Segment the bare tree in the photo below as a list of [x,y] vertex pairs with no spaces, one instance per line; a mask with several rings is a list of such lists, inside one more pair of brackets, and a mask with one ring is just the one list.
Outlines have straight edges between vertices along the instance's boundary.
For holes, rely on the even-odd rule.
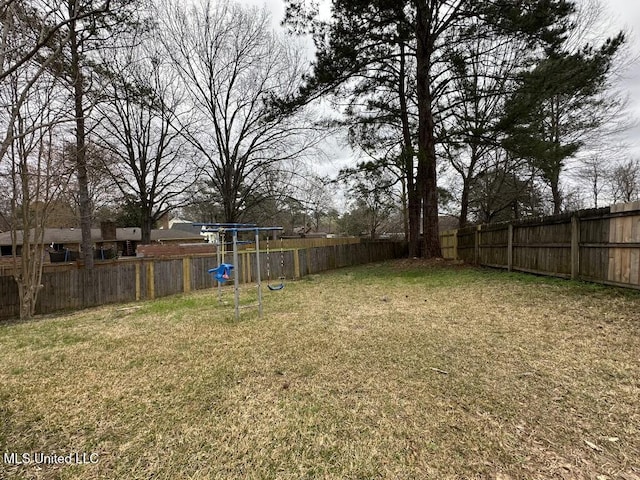
[[64,170],[60,153],[60,145],[56,128],[64,119],[64,105],[59,96],[60,89],[55,79],[49,76],[41,76],[37,82],[33,82],[29,66],[37,70],[37,65],[26,64],[6,77],[2,93],[15,101],[11,105],[15,105],[24,93],[24,84],[31,83],[28,92],[17,111],[11,106],[3,110],[12,123],[8,128],[12,133],[12,141],[7,152],[7,162],[3,172],[9,180],[11,200],[10,220],[13,246],[14,277],[18,286],[20,305],[20,319],[28,319],[34,315],[41,281],[44,251],[44,233],[49,212],[58,194],[68,180],[70,172]]
[[[32,2],[17,0],[6,0],[0,3],[0,82],[7,86],[12,75],[18,75],[23,81],[17,83],[14,76],[12,86],[20,88],[19,92],[12,91],[11,103],[6,104],[6,117],[3,127],[5,129],[0,147],[0,163],[14,141],[15,120],[20,114],[20,110],[28,98],[29,92],[59,55],[67,37],[61,37],[59,31],[65,23],[52,22],[50,18],[56,7],[43,2]],[[28,78],[20,74],[28,71]]]
[[625,162],[614,168],[609,178],[614,203],[619,202],[627,203],[633,201],[640,200],[640,160],[636,159],[632,159]]
[[286,160],[296,159],[301,160],[309,149],[314,146],[323,135],[303,113],[282,113],[271,106],[271,99],[291,96],[298,90],[305,67],[301,48],[270,30],[268,12],[253,8],[247,9],[228,2],[199,1],[189,8],[180,2],[168,0],[162,14],[163,41],[174,66],[190,95],[194,110],[199,114],[199,122],[187,126],[185,133],[206,163],[204,171],[208,184],[218,192],[225,222],[236,222],[252,200],[258,198],[253,195],[270,176],[278,164]]
[[595,153],[582,161],[582,166],[577,169],[576,178],[580,183],[588,185],[588,189],[592,199],[594,208],[599,208],[599,203],[605,193],[608,186],[607,178],[611,177],[610,168],[599,153]]
[[[283,176],[279,177],[280,198],[278,211],[284,210],[283,205],[289,212],[288,218],[295,222],[297,216],[299,223],[297,227],[303,227],[303,232],[307,233],[311,231],[319,232],[322,220],[333,207],[334,198],[332,197],[330,188],[332,183],[330,179],[314,173],[311,168],[299,168],[294,175]],[[276,210],[275,219],[279,216]],[[292,223],[292,230],[296,227]]]
[[508,155],[501,151],[496,151],[495,154],[500,157],[495,160],[493,168],[480,174],[474,184],[470,194],[470,202],[469,207],[471,215],[480,223],[488,223],[512,220],[528,216],[534,216],[544,214],[543,202],[538,188],[533,180],[532,175],[510,165]]
[[[142,244],[150,243],[151,230],[158,219],[170,210],[181,206],[190,199],[189,194],[198,179],[192,148],[184,137],[184,127],[180,126],[179,116],[188,114],[180,109],[186,99],[176,74],[168,69],[161,59],[161,55],[147,42],[143,42],[140,46],[117,54],[109,59],[103,59],[103,64],[110,70],[103,75],[101,93],[103,100],[97,107],[101,117],[101,126],[95,130],[101,144],[109,154],[102,158],[109,161],[103,165],[103,172],[110,177],[124,198],[134,201],[141,222]],[[183,119],[182,123],[189,123],[189,119]]]
[[439,113],[442,117],[439,135],[442,151],[461,181],[459,225],[463,227],[467,225],[472,192],[476,182],[489,171],[502,168],[495,162],[502,157],[495,151],[500,148],[496,126],[510,82],[517,71],[522,68],[522,53],[525,49],[516,41],[500,41],[490,37],[478,37],[465,39],[461,42],[454,42],[449,46],[447,55],[450,59],[452,70],[451,84],[453,88],[441,102]]
[[[78,22],[109,10],[113,0],[104,0],[100,2],[95,2],[94,8],[81,10],[76,9],[75,14],[67,17],[61,16],[62,7],[59,0],[0,0],[0,19],[2,31],[0,38],[0,82],[27,64],[34,61],[41,63],[43,59],[49,58],[47,51],[58,48],[66,43],[70,39],[63,30],[73,22]],[[22,34],[19,41],[11,37],[10,32],[20,30]]]
[[397,181],[389,172],[378,169],[370,171],[360,170],[342,178],[347,187],[348,196],[353,202],[352,214],[359,216],[366,226],[367,234],[373,240],[380,234],[380,230],[390,217],[393,211],[398,207],[398,195],[394,188]]
[[[3,136],[0,148],[0,169],[6,182],[3,189],[8,207],[4,220],[12,233],[14,277],[18,286],[21,318],[30,318],[34,313],[40,284],[44,251],[42,243],[49,207],[58,189],[60,169],[54,166],[56,149],[53,128],[62,121],[60,99],[55,97],[60,88],[48,73],[48,69],[58,56],[65,39],[56,37],[60,26],[48,18],[53,8],[45,2],[5,1],[0,3],[0,24],[2,31],[0,38],[0,111],[2,116]],[[18,256],[18,242],[21,250]]]
[[[85,157],[87,164],[88,191],[90,200],[90,207],[92,219],[97,220],[100,216],[100,212],[108,212],[115,204],[119,196],[118,190],[107,170],[117,162],[112,153],[97,143],[97,136],[93,135],[91,140],[87,143]],[[79,199],[79,191],[76,178],[72,178],[65,192],[61,192],[62,199],[73,207],[77,226]],[[66,141],[63,150],[65,165],[72,170],[76,162],[75,155],[76,147],[75,142]]]
[[312,175],[305,178],[305,187],[301,199],[313,221],[313,228],[316,232],[320,230],[321,221],[328,213],[333,206],[333,199],[328,188],[330,183],[328,179],[316,175]]

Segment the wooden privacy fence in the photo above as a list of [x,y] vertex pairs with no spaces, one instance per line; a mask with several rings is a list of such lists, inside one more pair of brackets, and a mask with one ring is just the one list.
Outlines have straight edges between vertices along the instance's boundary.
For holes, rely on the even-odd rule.
[[[217,266],[216,254],[212,253],[163,258],[138,258],[111,260],[96,263],[94,270],[86,270],[82,265],[75,263],[45,265],[36,312],[42,314],[63,310],[86,308],[111,303],[121,303],[149,299],[185,292],[212,287],[214,281],[207,271]],[[406,254],[406,245],[401,242],[375,241],[363,241],[359,243],[343,243],[319,247],[297,248],[282,250],[273,248],[268,259],[263,248],[260,255],[262,281],[267,282],[267,260],[270,264],[271,282],[278,283],[281,275],[288,279],[296,279],[326,270],[402,257]],[[14,279],[6,270],[0,278],[0,320],[19,316],[18,290]],[[257,269],[255,251],[239,251],[238,264],[234,266],[241,283],[254,282]],[[283,259],[284,271],[280,270]]]
[[[287,238],[280,240],[271,240],[271,249],[286,248],[298,248],[319,247],[349,244],[358,244],[362,240],[358,237],[348,237],[326,238],[313,238],[306,237],[302,238]],[[261,244],[264,248],[264,239]]]
[[640,201],[598,209],[584,210],[568,214],[496,224],[482,225],[441,233],[442,251],[444,258],[459,259],[472,264],[487,266],[633,288],[640,288]]

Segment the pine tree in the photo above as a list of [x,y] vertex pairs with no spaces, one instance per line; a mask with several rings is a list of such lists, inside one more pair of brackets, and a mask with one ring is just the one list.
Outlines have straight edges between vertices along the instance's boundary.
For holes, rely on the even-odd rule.
[[[491,34],[497,37],[517,36],[526,38],[531,49],[541,44],[560,45],[567,26],[564,21],[573,9],[573,4],[563,0],[504,0],[496,2],[464,0],[409,0],[405,1],[383,0],[333,0],[332,5],[332,21],[325,23],[314,21],[314,8],[306,8],[305,0],[289,0],[285,22],[298,32],[304,30],[313,33],[317,49],[317,56],[313,71],[299,97],[281,105],[286,106],[307,101],[320,95],[350,88],[352,78],[367,78],[370,72],[377,70],[397,54],[396,45],[405,44],[415,58],[416,101],[418,122],[417,133],[411,140],[416,144],[415,153],[409,149],[405,154],[415,160],[416,165],[406,169],[417,194],[418,207],[421,211],[423,232],[422,255],[428,257],[440,256],[438,229],[438,202],[436,152],[436,123],[440,120],[435,116],[434,108],[442,91],[440,87],[447,78],[449,69],[446,62],[445,47],[465,35]],[[488,28],[480,30],[461,28],[468,19],[476,19]],[[420,221],[420,215],[410,215],[411,230],[416,231],[415,221]],[[415,244],[409,247],[413,255],[417,254]]]
[[617,36],[607,39],[598,50],[589,44],[578,52],[570,53],[559,47],[551,49],[534,67],[520,75],[518,87],[506,104],[501,126],[506,134],[503,146],[513,154],[531,162],[551,189],[553,199],[554,213],[561,213],[562,197],[560,186],[560,175],[568,158],[572,156],[583,146],[586,136],[600,126],[605,117],[598,114],[605,101],[601,96],[607,85],[606,81],[614,56],[624,42],[624,34],[620,32]]

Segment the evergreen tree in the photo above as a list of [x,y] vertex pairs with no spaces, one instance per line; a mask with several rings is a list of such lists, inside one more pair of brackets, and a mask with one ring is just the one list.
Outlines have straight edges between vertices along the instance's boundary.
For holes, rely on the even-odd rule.
[[598,114],[606,102],[601,95],[607,86],[607,76],[611,68],[613,58],[625,39],[621,33],[607,40],[598,50],[589,44],[576,53],[570,53],[558,48],[550,49],[545,57],[536,63],[533,68],[522,73],[519,77],[518,87],[506,104],[501,126],[505,132],[504,147],[515,155],[530,161],[552,192],[554,213],[561,213],[562,195],[560,188],[560,175],[568,158],[572,156],[582,147],[587,136],[602,124],[605,117]]
[[[566,29],[565,20],[573,8],[572,3],[562,0],[504,0],[497,2],[462,0],[409,0],[405,1],[385,0],[333,0],[332,5],[332,20],[325,23],[313,21],[314,10],[306,7],[304,0],[289,0],[285,22],[299,33],[305,25],[313,35],[318,51],[313,73],[297,99],[289,99],[294,105],[322,94],[351,88],[351,79],[370,77],[370,72],[378,70],[392,58],[399,59],[397,45],[405,45],[415,59],[417,134],[411,136],[416,145],[415,152],[407,147],[403,153],[407,161],[407,176],[416,193],[418,208],[422,215],[424,237],[422,253],[428,257],[439,256],[436,144],[436,124],[438,120],[434,108],[446,87],[449,67],[445,53],[446,46],[467,36],[492,34],[497,37],[524,36],[532,49],[541,43],[552,45],[560,44]],[[470,19],[478,19],[487,29],[460,28]],[[420,220],[420,215],[410,215],[411,230],[416,231],[415,222]],[[416,244],[410,246],[411,255],[417,253]]]

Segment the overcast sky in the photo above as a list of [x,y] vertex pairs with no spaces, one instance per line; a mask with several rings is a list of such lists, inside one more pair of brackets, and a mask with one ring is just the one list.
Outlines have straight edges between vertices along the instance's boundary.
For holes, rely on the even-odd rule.
[[630,105],[630,112],[636,120],[636,126],[624,135],[629,146],[630,155],[640,158],[640,43],[640,0],[601,0],[610,15],[611,24],[618,30],[622,29],[629,33],[629,54],[636,59],[628,70],[622,83],[623,89],[629,95]]

